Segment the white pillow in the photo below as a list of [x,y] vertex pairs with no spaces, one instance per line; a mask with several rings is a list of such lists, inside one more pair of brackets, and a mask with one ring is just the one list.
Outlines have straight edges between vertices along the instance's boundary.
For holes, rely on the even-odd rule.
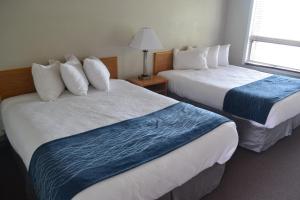
[[88,81],[83,71],[82,65],[81,63],[77,57],[73,55],[66,55],[65,58],[67,62],[63,64],[60,64],[60,70],[62,78],[68,90],[75,95],[82,96],[83,96],[87,95],[89,82]]
[[34,63],[32,65],[32,74],[35,87],[40,97],[43,101],[52,101],[58,98],[63,91],[64,91],[65,87],[61,78],[59,69],[60,65],[59,62],[55,62],[47,66],[42,65]]
[[84,60],[83,68],[90,83],[97,89],[103,91],[108,91],[109,89],[109,85],[110,73],[107,68],[102,61],[95,57],[89,57]]
[[70,64],[66,63],[62,64],[60,64],[60,70],[62,78],[68,90],[75,95],[77,95],[82,96],[87,95],[88,87],[88,85],[86,81],[78,69],[74,66]]
[[207,69],[207,63],[206,58],[207,54],[207,50],[203,49],[197,49],[181,51],[177,49],[174,49],[174,57],[173,68],[176,70],[197,69],[195,70],[203,69]]
[[88,86],[89,84],[89,83],[85,74],[83,70],[83,67],[79,59],[75,56],[71,54],[67,54],[69,55],[65,55],[65,58],[67,62],[66,63],[74,66],[79,72],[85,81]]
[[208,51],[207,54],[206,58],[207,62],[208,69],[209,68],[217,68],[218,66],[218,58],[219,50],[220,46],[218,44],[217,46],[207,47],[202,48],[200,47],[196,48],[198,47],[193,48],[195,47],[188,47],[188,50],[197,49],[201,50],[205,50]]
[[231,46],[229,43],[228,45],[224,45],[220,46],[218,59],[219,65],[220,66],[228,66],[229,64],[229,54],[230,46]]
[[219,57],[219,52],[220,46],[219,45],[215,46],[209,47],[208,55],[207,57],[208,67],[211,68],[217,68],[219,65],[218,59]]

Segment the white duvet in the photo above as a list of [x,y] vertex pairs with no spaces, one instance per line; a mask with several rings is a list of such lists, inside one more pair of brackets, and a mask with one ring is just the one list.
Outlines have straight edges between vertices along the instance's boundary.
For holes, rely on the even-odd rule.
[[[32,153],[43,143],[59,138],[83,132],[99,127],[115,123],[124,120],[141,116],[161,109],[176,103],[177,101],[154,93],[121,80],[110,80],[111,87],[110,92],[101,92],[91,88],[90,89],[87,96],[75,96],[65,92],[60,98],[53,102],[42,102],[36,94],[29,94],[7,99],[2,103],[2,113],[3,121],[8,138],[13,147],[23,160],[28,169]],[[76,195],[73,199],[91,200],[96,199],[121,200],[148,199],[154,199],[158,198],[176,187],[181,185],[205,169],[210,167],[216,163],[223,164],[231,157],[237,146],[238,142],[238,138],[234,122],[229,122],[222,125],[209,133],[194,141],[162,157],[154,160],[128,171],[98,183],[84,190]]]
[[[199,70],[173,70],[161,72],[158,74],[168,79],[168,87],[170,91],[180,96],[223,111],[223,104],[226,93],[233,88],[237,87],[272,76],[272,74],[265,73],[241,67],[233,66],[228,66],[226,67],[219,67],[215,69]],[[300,108],[299,104],[300,100],[300,91],[274,104],[269,114],[266,123],[263,125],[268,128],[273,128],[283,122],[295,116],[300,113]],[[261,126],[261,125],[253,121],[251,123]]]

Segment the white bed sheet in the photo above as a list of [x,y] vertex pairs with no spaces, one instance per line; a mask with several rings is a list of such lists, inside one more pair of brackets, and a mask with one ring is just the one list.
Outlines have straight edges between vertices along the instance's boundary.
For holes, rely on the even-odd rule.
[[[226,67],[219,67],[215,69],[199,70],[173,70],[161,72],[158,74],[168,79],[168,89],[179,96],[192,100],[219,110],[223,110],[223,104],[226,93],[233,88],[266,78],[273,74],[270,74],[231,65]],[[299,104],[300,100],[300,91],[274,104],[269,114],[266,123],[263,125],[268,128],[273,128],[283,122],[295,116],[300,113],[300,108]],[[258,126],[263,126],[260,124],[251,120],[250,122]]]
[[[121,80],[111,80],[111,87],[110,92],[101,92],[91,88],[90,89],[87,96],[74,96],[66,92],[57,100],[53,102],[42,102],[36,94],[32,94],[24,95],[7,99],[2,104],[2,115],[5,128],[8,138],[13,147],[23,160],[27,168],[28,168],[32,154],[37,147],[46,142],[59,138],[75,134],[118,122],[124,120],[141,116],[164,108],[177,102],[177,101],[157,94],[142,88]],[[91,200],[102,199],[114,200],[155,199],[187,181],[205,169],[210,167],[216,163],[223,164],[231,157],[237,146],[238,142],[238,136],[233,122],[229,122],[224,124],[200,138],[162,157],[123,173],[98,183],[84,190],[76,195],[73,199],[79,200],[87,199]]]

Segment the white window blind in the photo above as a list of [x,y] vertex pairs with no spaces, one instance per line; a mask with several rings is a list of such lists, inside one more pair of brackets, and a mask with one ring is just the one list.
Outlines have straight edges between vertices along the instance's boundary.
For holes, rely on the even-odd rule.
[[300,0],[254,0],[253,10],[248,49],[247,62],[259,64],[263,64],[268,66],[290,68],[288,69],[300,70]]

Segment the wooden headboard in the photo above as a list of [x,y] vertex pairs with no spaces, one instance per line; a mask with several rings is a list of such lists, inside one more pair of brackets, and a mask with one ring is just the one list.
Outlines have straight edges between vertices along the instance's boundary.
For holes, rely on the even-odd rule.
[[172,70],[173,68],[173,51],[171,50],[167,51],[159,52],[154,53],[153,62],[153,74],[158,74],[158,73],[163,71]]
[[[31,93],[35,91],[35,89],[31,72],[31,67],[25,67],[21,68],[6,70],[0,70],[0,100],[2,100],[6,98],[15,96],[28,93]],[[105,58],[100,58],[101,60],[107,67],[110,72],[111,78],[115,78],[114,79],[118,78],[118,61],[117,57],[107,57]]]

